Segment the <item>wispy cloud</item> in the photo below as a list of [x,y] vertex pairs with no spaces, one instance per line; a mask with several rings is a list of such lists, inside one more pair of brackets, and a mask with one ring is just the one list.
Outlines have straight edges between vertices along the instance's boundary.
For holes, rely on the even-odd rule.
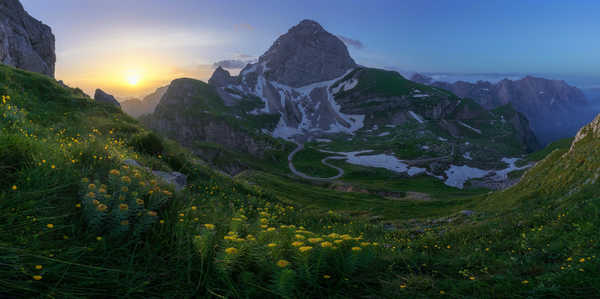
[[353,39],[345,36],[339,35],[338,34],[338,38],[340,38],[345,44],[349,46],[357,49],[361,49],[365,48],[365,47],[364,43],[359,40]]

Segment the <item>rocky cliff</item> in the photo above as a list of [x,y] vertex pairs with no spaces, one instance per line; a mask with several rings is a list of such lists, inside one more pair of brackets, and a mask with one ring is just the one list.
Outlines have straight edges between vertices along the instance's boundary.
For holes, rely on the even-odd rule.
[[544,144],[565,137],[571,136],[583,125],[591,120],[594,116],[588,109],[589,103],[582,91],[560,80],[551,80],[530,76],[514,81],[506,79],[494,84],[486,81],[481,81],[474,83],[460,81],[453,83],[434,81],[430,78],[416,73],[411,79],[416,82],[445,89],[463,98],[472,98],[487,109],[492,109],[509,103],[518,111],[522,113],[528,118],[535,133]]
[[174,80],[169,86],[152,116],[149,126],[159,132],[179,142],[183,145],[193,149],[198,142],[209,142],[219,144],[226,148],[249,153],[255,155],[260,156],[264,150],[268,148],[268,144],[255,137],[249,130],[236,126],[234,121],[230,121],[224,107],[223,100],[219,97],[215,88],[201,81],[192,79],[183,78]]
[[26,12],[18,0],[2,0],[0,3],[0,62],[4,64],[29,71],[41,73],[49,76],[54,77],[56,57],[55,52],[55,39],[50,28],[32,17]]

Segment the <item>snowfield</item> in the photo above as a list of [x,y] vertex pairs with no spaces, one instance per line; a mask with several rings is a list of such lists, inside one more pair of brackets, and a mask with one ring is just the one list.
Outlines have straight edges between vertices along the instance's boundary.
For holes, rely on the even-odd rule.
[[363,166],[381,168],[400,173],[406,173],[410,176],[412,176],[426,172],[426,169],[417,167],[411,167],[403,161],[396,158],[395,156],[386,154],[368,155],[363,155],[367,153],[372,152],[372,150],[368,150],[351,152],[334,152],[322,150],[322,152],[336,154],[344,156],[344,157],[340,159],[345,159],[347,163]]

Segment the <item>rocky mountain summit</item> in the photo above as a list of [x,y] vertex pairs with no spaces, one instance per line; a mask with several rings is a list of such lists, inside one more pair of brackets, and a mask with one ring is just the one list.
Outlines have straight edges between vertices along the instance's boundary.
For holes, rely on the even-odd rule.
[[56,57],[55,52],[55,38],[51,31],[50,27],[42,23],[29,15],[18,0],[2,0],[0,3],[0,62],[7,65],[26,70],[43,74],[54,77]]
[[[345,45],[339,38],[324,30],[317,22],[310,20],[303,20],[277,39],[267,52],[260,57],[257,64],[262,66],[265,78],[295,88],[301,87],[312,83],[332,80],[342,75],[350,69],[356,66]],[[257,65],[249,65],[245,68],[246,72]]]
[[115,99],[115,97],[107,93],[100,89],[96,89],[94,96],[94,100],[97,102],[104,103],[120,107],[120,106],[119,102]]
[[479,81],[475,83],[460,81],[453,83],[434,81],[429,77],[416,73],[411,79],[412,81],[448,90],[460,97],[473,99],[486,108],[491,109],[510,103],[518,111],[522,113],[528,118],[535,133],[544,144],[560,138],[571,136],[582,126],[593,118],[594,114],[588,110],[589,103],[582,91],[561,80],[552,80],[530,76],[516,81],[505,79],[494,84],[486,81]]

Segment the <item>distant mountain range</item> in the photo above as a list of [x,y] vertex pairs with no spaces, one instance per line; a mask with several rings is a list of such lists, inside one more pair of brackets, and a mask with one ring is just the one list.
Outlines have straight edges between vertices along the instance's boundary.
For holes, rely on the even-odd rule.
[[540,141],[545,144],[561,138],[571,136],[576,133],[578,129],[593,118],[595,113],[583,92],[561,80],[551,80],[530,76],[517,80],[504,79],[496,83],[481,81],[474,83],[459,81],[452,83],[435,81],[430,77],[419,74],[414,74],[411,79],[412,81],[444,89],[452,92],[460,97],[473,99],[486,108],[491,109],[504,105],[510,104],[518,111],[524,114],[529,120],[533,130]]
[[[235,77],[219,66],[214,72],[207,84],[197,80],[181,78],[173,81],[152,115],[143,118],[143,122],[149,127],[185,145],[209,161],[217,149],[247,153],[260,157],[280,146],[275,137],[298,143],[317,143],[322,151],[363,152],[365,160],[382,158],[391,160],[411,159],[412,167],[398,166],[393,170],[410,176],[422,173],[441,179],[454,175],[453,165],[469,165],[486,169],[477,173],[487,174],[489,169],[505,166],[503,159],[538,149],[539,145],[526,117],[508,105],[498,105],[492,110],[468,98],[464,99],[446,90],[410,81],[397,72],[359,66],[354,62],[343,42],[314,21],[304,20],[279,37],[257,62],[248,65]],[[465,179],[461,178],[454,186],[462,187]]]
[[142,100],[136,99],[131,99],[123,101],[120,103],[123,110],[130,115],[137,118],[145,114],[149,114],[153,113],[160,100],[167,90],[169,86],[165,86],[157,89],[152,93],[146,96]]

